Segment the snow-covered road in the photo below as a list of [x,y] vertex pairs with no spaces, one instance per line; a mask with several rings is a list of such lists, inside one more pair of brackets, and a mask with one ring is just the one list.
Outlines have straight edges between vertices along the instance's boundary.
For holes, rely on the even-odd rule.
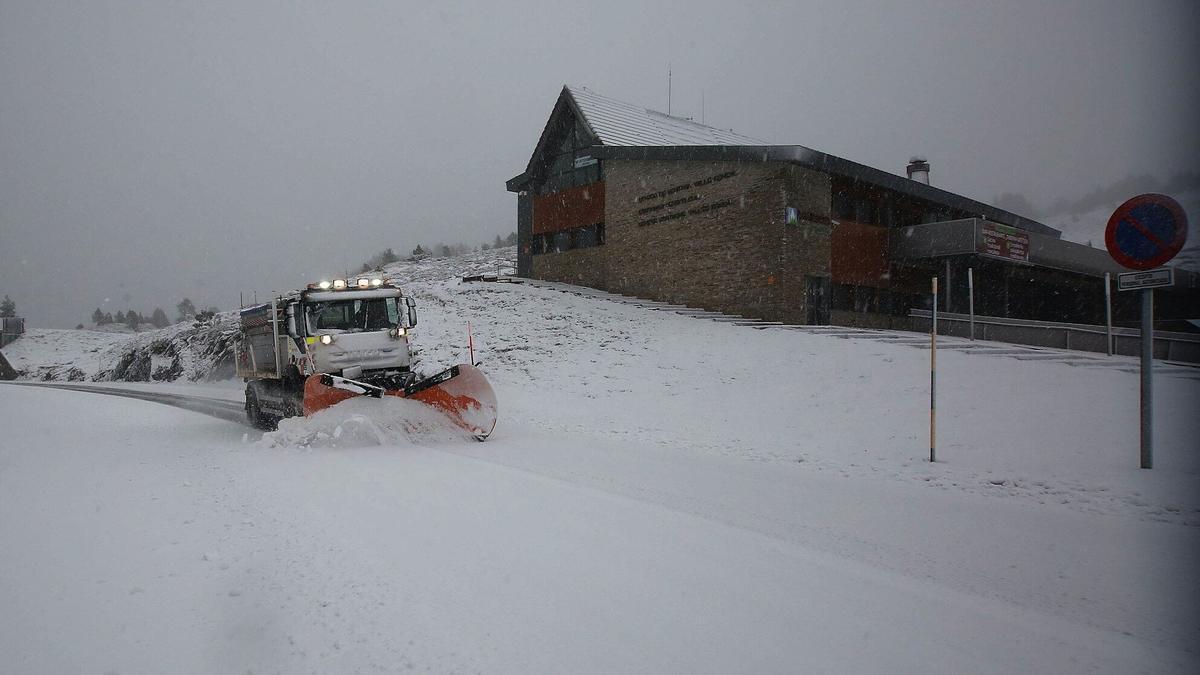
[[[0,652],[10,672],[340,672],[413,669],[440,672],[929,672],[1155,672],[1188,670],[1196,624],[1185,592],[1198,580],[1182,554],[1198,543],[1192,528],[1039,509],[911,485],[809,472],[803,467],[700,454],[686,458],[667,448],[579,432],[567,435],[514,424],[488,442],[396,438],[391,447],[296,450],[263,448],[241,426],[147,402],[53,390],[1,387],[0,408],[11,421],[0,465]],[[1115,540],[1141,552],[1126,556]]]

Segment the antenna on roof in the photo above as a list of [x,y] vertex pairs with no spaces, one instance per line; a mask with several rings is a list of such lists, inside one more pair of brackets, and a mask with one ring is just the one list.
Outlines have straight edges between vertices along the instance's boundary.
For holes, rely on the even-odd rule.
[[671,69],[671,65],[669,62],[668,67],[668,115],[671,115],[671,82],[672,74]]

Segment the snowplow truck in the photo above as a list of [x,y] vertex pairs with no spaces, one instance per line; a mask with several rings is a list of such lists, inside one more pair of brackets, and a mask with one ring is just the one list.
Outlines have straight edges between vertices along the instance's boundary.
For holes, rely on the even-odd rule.
[[360,278],[325,281],[308,285],[307,289],[272,298],[271,302],[244,308],[240,313],[240,332],[234,346],[237,375],[247,384],[245,409],[249,422],[258,428],[273,429],[282,418],[314,414],[348,398],[394,396],[413,399],[439,409],[455,424],[482,441],[492,432],[496,421],[497,406],[493,389],[475,364],[459,364],[422,380],[413,369],[409,338],[417,322],[415,300],[383,279]]

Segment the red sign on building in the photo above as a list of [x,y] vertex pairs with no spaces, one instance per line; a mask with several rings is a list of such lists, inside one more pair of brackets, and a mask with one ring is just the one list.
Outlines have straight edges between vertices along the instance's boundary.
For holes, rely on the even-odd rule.
[[1005,259],[1027,262],[1029,258],[1030,237],[1028,233],[1017,228],[990,222],[983,222],[981,229],[981,238],[978,249],[979,253]]

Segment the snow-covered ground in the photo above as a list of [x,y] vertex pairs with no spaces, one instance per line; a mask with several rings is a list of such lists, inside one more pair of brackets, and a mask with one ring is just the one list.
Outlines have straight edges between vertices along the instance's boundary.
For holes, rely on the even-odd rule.
[[[522,672],[1195,672],[1200,634],[1200,455],[1200,381],[1189,377],[1157,378],[1156,469],[1137,469],[1137,375],[1123,370],[947,352],[939,355],[939,464],[928,464],[928,352],[906,346],[716,323],[513,284],[461,283],[457,275],[495,271],[496,253],[399,264],[387,270],[419,298],[416,340],[425,371],[465,359],[467,320],[472,322],[477,352],[501,402],[500,423],[486,444],[463,438],[402,402],[353,401],[268,434],[152,403],[72,392],[0,386],[0,638],[0,661],[12,672],[343,672],[385,670]],[[238,399],[237,382],[193,388],[198,395]],[[189,384],[139,385],[188,392]]]

